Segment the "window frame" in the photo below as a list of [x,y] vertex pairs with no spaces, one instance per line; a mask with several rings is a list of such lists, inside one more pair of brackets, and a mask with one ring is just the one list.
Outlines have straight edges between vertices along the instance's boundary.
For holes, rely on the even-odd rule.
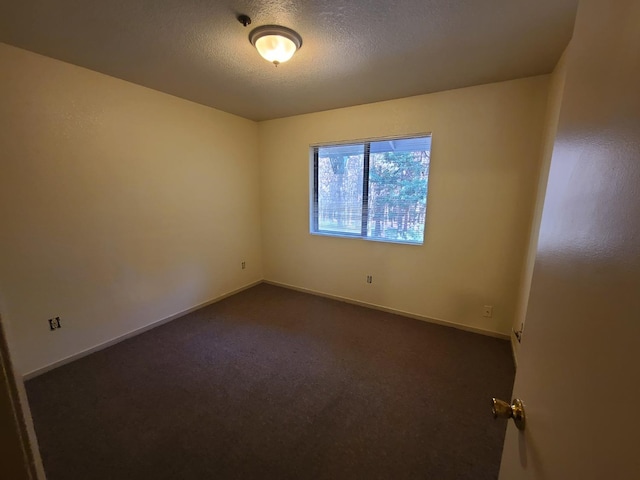
[[[425,208],[425,219],[424,223],[422,241],[418,242],[410,242],[392,239],[378,238],[367,236],[367,232],[369,208],[369,199],[370,149],[371,143],[387,141],[403,140],[424,137],[430,137],[429,162],[430,167],[433,136],[431,132],[426,133],[416,133],[399,136],[377,137],[372,138],[325,143],[310,144],[310,170],[314,173],[310,176],[310,221],[309,230],[311,235],[357,239],[374,242],[389,243],[414,246],[424,246],[426,231],[426,205]],[[319,230],[319,148],[347,145],[360,145],[364,146],[363,155],[363,173],[361,227],[360,233],[352,233],[340,231]],[[427,193],[425,199],[428,206],[429,187],[427,179]]]

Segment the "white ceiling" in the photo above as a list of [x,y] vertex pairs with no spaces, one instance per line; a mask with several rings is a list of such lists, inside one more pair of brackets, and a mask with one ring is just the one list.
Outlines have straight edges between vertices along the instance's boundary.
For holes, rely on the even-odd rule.
[[[578,0],[234,0],[19,0],[1,0],[0,41],[255,120],[269,119],[547,73],[551,71],[570,39]],[[248,41],[249,30],[264,24],[280,24],[294,29],[303,37],[303,45],[292,60],[276,68],[261,58]],[[254,23],[246,28],[235,19],[240,12],[249,15]]]

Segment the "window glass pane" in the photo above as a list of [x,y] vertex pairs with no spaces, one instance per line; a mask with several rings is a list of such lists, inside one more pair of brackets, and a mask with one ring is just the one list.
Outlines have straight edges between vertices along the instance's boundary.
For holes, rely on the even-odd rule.
[[411,243],[423,243],[430,154],[431,137],[418,138],[371,142],[370,147],[369,188],[367,234],[368,238]]
[[362,217],[364,154],[364,144],[358,145],[343,145],[327,147],[319,147],[318,152],[318,231],[325,231],[361,235]]

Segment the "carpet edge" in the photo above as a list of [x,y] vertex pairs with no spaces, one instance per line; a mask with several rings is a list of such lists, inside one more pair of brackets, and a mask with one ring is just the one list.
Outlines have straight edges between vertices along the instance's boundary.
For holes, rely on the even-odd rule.
[[148,324],[89,348],[68,356],[44,366],[23,374],[23,381],[27,381],[56,368],[62,366],[131,338],[167,323],[195,311],[218,302],[243,291],[258,285],[264,282],[264,280],[258,280],[251,283],[213,298],[204,302]]
[[445,320],[425,316],[397,309],[340,296],[326,293],[305,288],[265,279],[262,283],[289,289],[347,303],[390,313],[426,322],[448,327],[505,340],[510,340],[510,335],[461,324]]

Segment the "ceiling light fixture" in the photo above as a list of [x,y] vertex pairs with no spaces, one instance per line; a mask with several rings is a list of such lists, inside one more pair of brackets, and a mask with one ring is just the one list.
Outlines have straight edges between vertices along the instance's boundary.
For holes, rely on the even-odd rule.
[[[277,66],[291,59],[294,54],[302,45],[302,38],[298,33],[291,29],[285,27],[274,25],[264,25],[256,28],[249,33],[249,41],[263,58]],[[237,18],[245,27],[252,22],[249,17],[242,15]]]

